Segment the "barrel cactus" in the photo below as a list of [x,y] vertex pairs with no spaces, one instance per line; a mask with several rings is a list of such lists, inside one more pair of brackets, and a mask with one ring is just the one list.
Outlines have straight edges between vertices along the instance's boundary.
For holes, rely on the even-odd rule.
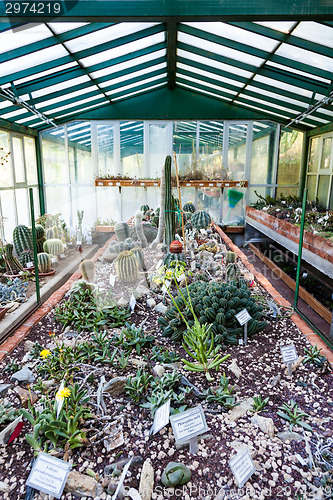
[[162,474],[161,480],[162,484],[166,487],[173,487],[179,485],[184,485],[190,481],[191,477],[191,470],[183,464],[174,462],[169,462],[169,463],[164,470]]
[[64,246],[61,240],[56,238],[45,241],[43,246],[44,252],[54,256],[58,256],[64,253]]
[[138,262],[139,270],[144,270],[145,266],[144,259],[144,253],[141,247],[134,247],[136,248],[132,248],[131,251],[135,256],[136,257]]
[[146,212],[150,210],[149,206],[147,205],[143,205],[140,207],[140,211],[142,211],[145,215],[146,213]]
[[23,267],[25,267],[27,263],[33,261],[33,246],[32,231],[27,226],[23,225],[19,225],[14,229],[13,234],[13,239],[16,252],[17,252],[18,258]]
[[51,271],[51,267],[52,263],[50,255],[48,253],[42,252],[37,255],[38,265],[38,269],[40,273],[48,273]]
[[227,265],[228,264],[235,263],[236,260],[236,256],[235,252],[228,251],[226,254],[225,260]]
[[46,231],[46,239],[59,239],[59,232],[57,226],[55,226],[48,228]]
[[119,279],[124,282],[132,282],[136,280],[138,276],[138,272],[139,268],[137,257],[130,251],[125,251],[120,253],[117,258],[115,262],[116,268],[116,272]]
[[173,253],[170,252],[166,253],[163,259],[163,264],[167,267],[169,268],[172,264],[172,262],[179,262],[185,265],[186,267],[186,257],[184,253]]
[[186,212],[194,213],[196,210],[195,205],[190,201],[191,202],[187,202],[183,207],[183,211]]
[[125,241],[125,239],[131,236],[130,232],[131,234],[130,228],[126,222],[119,222],[114,226],[115,234],[117,238],[118,241]]
[[95,280],[95,265],[93,261],[89,259],[82,261],[79,267],[79,269],[82,275],[82,278],[86,281],[92,284]]
[[36,224],[35,226],[36,242],[37,249],[37,253],[42,253],[43,251],[43,245],[46,240],[45,235],[45,231],[44,227],[40,224]]
[[14,257],[13,252],[13,246],[11,243],[7,243],[4,247],[4,257],[6,265],[7,272],[14,275],[19,273],[19,272],[23,271],[23,267],[16,257]]
[[205,229],[210,226],[211,222],[211,217],[208,212],[204,211],[198,211],[193,214],[191,218],[191,222],[192,226],[199,230],[201,229]]

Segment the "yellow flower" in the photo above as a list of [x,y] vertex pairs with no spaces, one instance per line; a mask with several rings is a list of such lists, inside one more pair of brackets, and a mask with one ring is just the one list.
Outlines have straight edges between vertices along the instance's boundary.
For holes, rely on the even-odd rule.
[[56,400],[58,401],[62,399],[67,398],[70,396],[71,392],[69,388],[64,387],[63,389],[59,390],[56,394]]
[[45,349],[40,352],[40,356],[44,359],[48,357],[50,354],[51,356],[51,351],[47,349]]

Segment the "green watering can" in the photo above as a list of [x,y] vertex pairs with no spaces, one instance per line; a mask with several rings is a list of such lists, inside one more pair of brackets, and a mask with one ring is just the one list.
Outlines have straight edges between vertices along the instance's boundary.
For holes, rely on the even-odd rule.
[[226,223],[228,220],[230,215],[231,209],[235,207],[244,196],[244,193],[241,192],[234,189],[229,189],[228,191],[228,195],[229,211],[227,216]]

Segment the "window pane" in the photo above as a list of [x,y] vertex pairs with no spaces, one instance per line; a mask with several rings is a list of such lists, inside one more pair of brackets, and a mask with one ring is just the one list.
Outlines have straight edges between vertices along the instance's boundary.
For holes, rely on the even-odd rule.
[[168,129],[168,125],[150,124],[149,127],[149,167],[148,176],[152,178],[160,178],[161,174],[162,167],[164,163],[166,155],[170,154],[170,149]]
[[[97,218],[102,222],[111,219],[115,221],[121,221],[121,196],[119,193],[118,187],[98,187],[96,201],[97,199]],[[124,221],[127,219],[123,219]]]
[[16,202],[17,210],[18,224],[23,224],[29,226],[30,224],[30,206],[28,203],[28,190],[26,189],[17,189],[15,190]]
[[78,122],[80,123],[69,124],[67,129],[68,131],[69,159],[70,177],[71,183],[86,183],[92,186],[94,177],[94,166],[92,161],[91,146],[91,127],[90,122]]
[[70,204],[68,194],[68,188],[65,186],[59,186],[55,187],[45,187],[46,201],[47,206],[46,208],[48,214],[55,214],[60,213],[65,222],[69,225],[70,219]]
[[319,139],[320,138],[316,137],[312,139],[311,138],[310,151],[309,161],[308,170],[310,172],[317,172],[318,168],[319,156]]
[[228,170],[230,174],[234,180],[240,180],[244,179],[245,170],[246,154],[247,125],[237,124],[229,124],[229,135],[228,158]]
[[101,124],[97,124],[96,128],[97,130],[97,156],[98,168],[99,176],[103,177],[103,176],[108,174],[115,175],[119,172],[115,172],[114,143],[114,129],[113,125]]
[[37,165],[36,161],[35,140],[29,137],[24,137],[24,145],[25,159],[27,178],[27,184],[38,184],[37,175]]
[[322,155],[320,169],[329,169],[330,167],[330,163],[332,144],[332,137],[328,137],[323,139]]
[[223,136],[224,130],[224,123],[222,122],[206,121],[208,122],[200,122],[199,127],[199,166],[208,178],[215,179],[222,179],[224,174],[223,170],[222,161]]
[[[287,186],[293,185],[298,186],[300,173],[302,153],[303,133],[294,130],[292,131],[283,131],[281,135],[279,153],[279,158],[277,180],[277,184],[280,186],[288,185]],[[288,190],[284,190],[284,193],[289,192]]]
[[324,176],[319,176],[318,187],[318,192],[317,194],[319,203],[325,207],[326,209],[327,205],[328,189],[329,189],[330,181],[329,183],[330,178],[329,176],[323,175]]
[[251,167],[250,180],[251,184],[268,184],[272,183],[273,155],[274,155],[275,127],[271,126],[269,129],[268,134],[263,137],[256,138],[256,134],[253,135]]
[[62,128],[58,130],[58,135],[43,134],[42,147],[43,157],[44,177],[45,183],[67,183],[67,167],[64,135],[64,129]]
[[197,168],[196,157],[196,122],[174,122],[173,139],[173,149],[176,153],[177,157],[177,163],[179,175],[185,175],[191,172],[195,172]]
[[140,178],[144,177],[143,130],[143,122],[121,122],[120,127],[120,139],[121,159],[122,173],[132,178]]
[[7,153],[10,152],[9,141],[9,134],[6,132],[0,131],[0,163],[1,167],[0,186],[3,187],[9,187],[13,185],[12,172],[12,159],[10,154],[8,157]]
[[15,179],[16,183],[24,182],[26,181],[25,177],[24,164],[23,151],[22,138],[18,137],[14,137],[12,138],[13,148],[13,153],[14,167]]
[[95,207],[95,190],[92,185],[88,187],[71,186],[72,207],[73,219],[73,225],[77,226],[78,224],[77,210],[83,210],[84,214],[82,222],[82,225],[84,233],[91,228],[96,220]]
[[317,176],[315,175],[308,175],[307,180],[307,184],[308,192],[307,199],[310,201],[315,201],[316,195],[316,186]]
[[8,242],[12,242],[13,238],[12,237],[13,231],[16,226],[16,217],[15,213],[16,213],[15,207],[14,196],[14,190],[5,190],[0,192],[0,197],[2,210],[2,214],[5,219],[4,222],[4,227],[5,237]]

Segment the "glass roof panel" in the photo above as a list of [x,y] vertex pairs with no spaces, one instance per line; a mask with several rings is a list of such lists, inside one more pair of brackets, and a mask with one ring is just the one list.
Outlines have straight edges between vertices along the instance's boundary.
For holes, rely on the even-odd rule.
[[251,104],[245,103],[242,101],[235,100],[234,103],[238,105],[242,106],[259,111],[259,112],[264,113],[275,116],[279,118],[289,119],[288,118],[290,117],[285,115],[280,114],[270,111],[269,112],[261,107],[255,106]]
[[62,65],[56,67],[56,71],[55,73],[55,68],[52,68],[48,70],[42,72],[36,73],[27,77],[16,80],[15,81],[15,85],[20,85],[30,81],[34,81],[38,80],[43,77],[50,75],[54,75],[64,70],[70,69],[71,67],[78,66],[77,62],[74,61],[69,63]]
[[312,94],[312,92],[308,90],[279,81],[266,77],[260,75],[256,75],[253,79],[254,81],[258,81],[265,84],[278,88],[298,94],[308,98],[311,98]]
[[284,95],[282,95],[278,93],[278,89],[276,89],[276,92],[272,92],[262,88],[258,89],[258,88],[251,85],[247,85],[246,89],[255,92],[265,95],[274,99],[279,99],[283,102],[297,105],[298,106],[305,107],[305,109],[308,105],[308,103],[300,101],[295,99],[289,98]]
[[254,74],[250,72],[227,64],[222,63],[210,58],[201,56],[181,49],[177,49],[178,56],[187,58],[194,61],[201,63],[210,67],[220,69],[221,71],[225,71],[234,74],[247,78],[249,78]]
[[[126,80],[142,76],[163,68],[166,68],[166,63],[160,63],[160,64],[149,67],[129,74],[100,83],[100,87],[104,88],[110,85],[117,84],[126,81]],[[137,83],[141,84],[141,81]]]
[[167,76],[167,73],[162,73],[164,74],[159,75],[149,78],[127,85],[125,85],[114,90],[106,92],[106,95],[110,95],[117,94],[124,91],[131,89],[134,87],[141,85],[147,84],[158,79],[162,78]]
[[222,37],[224,37],[237,42],[254,47],[259,47],[264,50],[271,52],[277,46],[278,42],[274,40],[269,38],[229,24],[221,22],[192,22],[188,23],[181,23]]
[[82,64],[86,67],[113,59],[130,53],[144,48],[150,47],[165,40],[165,32],[161,32],[153,35],[148,36],[138,40],[104,51],[100,53],[89,56],[80,60]]
[[59,34],[73,30],[86,25],[90,24],[91,23],[81,22],[55,22],[47,23],[47,25],[57,34]]
[[155,89],[159,88],[166,85],[166,83],[162,83],[164,82],[155,85],[149,86],[147,88],[124,95],[114,98],[113,97],[113,101],[118,101],[118,100],[127,98],[131,97],[135,95],[140,95],[138,94],[142,93]]
[[268,101],[251,96],[241,93],[242,98],[251,100],[251,102],[255,102],[264,106],[271,106],[275,108],[276,110],[280,110],[286,112],[288,115],[288,113],[293,116],[294,115],[299,114],[298,111],[292,110],[289,108],[275,104],[276,103],[272,104]]
[[106,42],[112,41],[122,37],[128,35],[138,32],[153,26],[160,24],[161,23],[125,23],[119,23],[105,28],[76,38],[65,42],[65,46],[72,52],[76,52],[96,46]]
[[291,35],[319,44],[333,48],[333,28],[325,25],[310,21],[302,21],[296,28]]
[[180,41],[201,49],[213,52],[213,53],[227,57],[235,60],[254,65],[254,66],[258,67],[265,61],[262,59],[257,57],[250,54],[246,53],[220,45],[216,43],[191,35],[178,31],[178,40]]
[[178,76],[185,80],[205,86],[209,86],[209,88],[228,93],[228,94],[232,95],[236,95],[236,92],[225,88],[222,86],[215,85],[211,83],[207,83],[206,81],[196,78],[181,74],[180,74],[176,76]]
[[179,81],[178,84],[181,87],[201,93],[205,95],[208,95],[221,100],[227,101],[231,101],[233,99],[227,97],[216,94],[212,92],[207,91],[196,87]]
[[284,43],[277,49],[276,54],[293,60],[313,66],[315,68],[319,68],[328,71],[333,72],[333,59],[301,48],[289,45],[289,44]]
[[223,83],[227,83],[231,85],[239,87],[243,87],[243,83],[227,78],[221,76],[214,73],[210,72],[184,64],[180,63],[176,63],[178,68],[193,72],[198,75],[216,80]]
[[21,107],[18,110],[12,111],[5,113],[2,114],[2,118],[7,119],[13,118],[13,117],[21,115],[27,112],[27,110]]
[[297,69],[292,68],[289,66],[287,66],[270,61],[267,61],[265,65],[275,67],[283,70],[283,71],[295,74],[309,78],[317,80],[318,82],[329,83],[330,83],[330,80],[326,79],[325,79],[314,74],[310,74]]
[[43,112],[47,115],[51,115],[56,114],[63,110],[69,109],[75,106],[84,105],[84,104],[95,100],[104,97],[103,94],[99,94],[85,99],[75,101],[66,105],[57,107],[55,106],[51,111],[47,111]]
[[162,49],[143,56],[134,58],[128,61],[96,71],[90,73],[92,77],[97,79],[106,75],[116,73],[125,69],[127,69],[133,66],[141,64],[148,62],[153,61],[158,58],[166,55],[166,49]]
[[[101,102],[90,106],[85,107],[84,110],[85,112],[89,110],[97,107],[102,106],[109,103],[109,101],[105,99],[106,100]],[[73,114],[77,114],[79,112],[76,110],[70,112],[55,116],[55,119],[62,118],[73,115]]]
[[68,52],[60,45],[54,45],[56,46],[49,47],[21,57],[10,60],[6,62],[0,63],[0,76],[4,76],[19,70],[23,70],[64,56],[68,55]]
[[262,22],[255,22],[255,24],[258,24],[285,33],[289,33],[289,32],[293,27],[296,23],[293,21],[266,21]]
[[41,41],[45,39],[53,36],[51,31],[43,24],[32,24],[28,25],[25,25],[24,29],[14,31],[10,30],[0,34],[0,54],[11,50],[20,48],[35,42]]
[[89,77],[87,75],[83,75],[83,76],[62,82],[58,84],[52,85],[48,87],[44,87],[44,88],[33,92],[32,94],[35,98],[44,96],[54,92],[64,90],[68,88],[73,87],[78,84],[91,81]]
[[95,85],[73,92],[67,93],[61,96],[51,99],[49,99],[35,105],[37,109],[41,109],[47,106],[61,102],[68,99],[74,98],[76,97],[92,91],[97,90],[98,92],[98,87]]

